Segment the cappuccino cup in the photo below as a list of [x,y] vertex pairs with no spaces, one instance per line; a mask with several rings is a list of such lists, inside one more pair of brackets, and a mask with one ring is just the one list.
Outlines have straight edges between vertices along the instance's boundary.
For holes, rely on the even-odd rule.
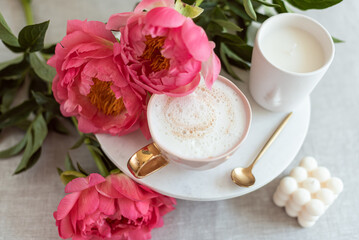
[[244,94],[229,80],[220,75],[209,90],[202,81],[193,93],[183,97],[172,97],[165,95],[152,95],[148,103],[147,114],[149,128],[153,142],[137,151],[128,161],[128,167],[130,171],[135,177],[140,178],[144,177],[160,169],[165,166],[170,162],[179,166],[196,170],[204,170],[213,168],[224,162],[235,152],[246,137],[250,128],[252,112],[248,101]]

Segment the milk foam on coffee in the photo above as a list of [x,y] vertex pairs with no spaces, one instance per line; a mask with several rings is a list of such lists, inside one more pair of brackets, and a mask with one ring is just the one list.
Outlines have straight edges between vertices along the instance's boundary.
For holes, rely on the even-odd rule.
[[241,97],[230,87],[220,81],[216,81],[210,91],[202,82],[193,93],[183,97],[171,97],[164,95],[157,95],[151,105],[150,113],[148,115],[152,136],[158,144],[179,157],[193,159],[203,159],[218,156],[226,152],[238,143],[244,131],[246,123],[246,115]]

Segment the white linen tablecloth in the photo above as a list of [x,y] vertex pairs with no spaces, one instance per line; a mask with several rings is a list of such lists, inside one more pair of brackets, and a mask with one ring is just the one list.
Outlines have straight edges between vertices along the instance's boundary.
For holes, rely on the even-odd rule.
[[[247,195],[233,199],[213,202],[198,202],[178,200],[177,209],[164,217],[165,224],[163,228],[153,230],[152,235],[155,240],[179,239],[194,240],[232,239],[305,240],[316,239],[359,239],[359,126],[359,1],[347,0],[334,7],[321,11],[309,11],[303,13],[316,19],[324,25],[332,35],[345,40],[345,43],[336,44],[336,57],[327,73],[311,95],[312,113],[308,135],[300,151],[289,168],[272,182],[260,189]],[[56,167],[62,167],[67,149],[76,141],[76,133],[71,138],[51,133],[45,142],[41,159],[31,170],[16,176],[11,175],[20,161],[20,156],[5,160],[0,160],[0,240],[40,240],[59,239],[52,214],[56,209],[59,202],[65,195],[64,188],[56,172]],[[344,183],[344,190],[334,203],[312,228],[304,229],[298,226],[296,219],[288,217],[283,209],[276,207],[272,201],[272,196],[281,177],[288,174],[290,169],[298,164],[301,158],[309,155],[313,156],[318,160],[320,165],[328,167],[334,176],[340,177]],[[73,19],[106,21],[112,13],[130,11],[137,1],[113,0],[101,1],[97,0],[32,0],[35,22],[40,22],[50,19],[50,24],[46,40],[47,44],[60,41],[65,34],[66,20]],[[20,1],[15,0],[0,0],[0,10],[16,35],[25,23]],[[85,148],[71,152],[73,159],[80,162],[85,168],[95,170],[93,162]],[[8,131],[0,134],[0,150],[12,145],[20,139],[21,132]],[[0,61],[9,60],[13,55],[0,43]]]

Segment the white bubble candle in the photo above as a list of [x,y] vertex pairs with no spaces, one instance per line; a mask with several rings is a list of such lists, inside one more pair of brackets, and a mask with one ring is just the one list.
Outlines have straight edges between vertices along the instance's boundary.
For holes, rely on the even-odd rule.
[[300,226],[305,227],[312,227],[319,218],[334,201],[343,189],[343,183],[338,177],[332,177],[328,169],[324,167],[318,166],[317,161],[312,157],[306,157],[301,160],[300,166],[293,168],[289,176],[287,176],[282,179],[273,196],[273,200],[276,205],[280,207],[284,207],[287,214],[291,217],[297,217]]

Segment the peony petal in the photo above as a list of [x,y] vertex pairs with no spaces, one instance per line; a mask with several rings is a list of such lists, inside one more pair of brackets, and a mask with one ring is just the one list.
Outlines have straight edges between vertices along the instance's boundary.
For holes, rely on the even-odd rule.
[[80,192],[84,190],[102,182],[106,181],[104,177],[99,174],[95,173],[93,173],[88,176],[89,177],[83,178],[76,178],[71,181],[66,185],[65,190],[66,193],[76,192]]
[[111,182],[111,175],[106,178],[106,182],[104,182],[95,186],[97,191],[102,195],[109,198],[121,198],[124,196],[118,192],[113,186]]
[[105,214],[107,215],[111,215],[115,214],[116,210],[115,206],[115,202],[113,198],[109,198],[104,196],[100,194],[99,197],[100,201],[99,206],[99,210]]
[[120,89],[121,93],[121,95],[123,98],[124,106],[125,104],[126,109],[130,115],[134,115],[139,114],[141,113],[142,109],[141,99],[139,99],[132,89],[132,88],[128,86],[129,87],[124,87]]
[[139,120],[140,122],[140,128],[142,133],[147,140],[149,140],[151,138],[151,134],[149,130],[148,122],[147,121],[147,115],[145,110],[144,112],[141,116]]
[[96,187],[93,187],[82,191],[81,195],[78,200],[78,220],[80,220],[84,219],[86,215],[89,215],[95,212],[97,209],[99,205],[99,197],[98,193],[95,188]]
[[72,240],[89,240],[89,238],[83,238],[83,236],[81,235],[76,235],[72,237]]
[[118,198],[117,201],[119,207],[119,211],[120,211],[122,216],[131,220],[136,220],[136,219],[141,217],[141,215],[137,210],[136,205],[135,207],[135,202],[129,199],[125,198]]
[[[102,221],[97,221],[97,228],[99,233],[101,237],[97,238],[100,240],[105,239],[112,239],[111,236],[111,228],[107,223],[105,220],[100,220]],[[93,237],[92,240],[96,240],[97,239]]]
[[219,74],[221,70],[221,65],[220,61],[214,52],[212,51],[210,58],[206,61],[202,63],[202,67],[201,72],[207,86],[210,90],[214,82],[218,77]]
[[151,239],[151,229],[147,227],[142,227],[142,228],[134,230],[128,232],[128,238],[125,239],[132,240],[146,240]]
[[66,239],[71,237],[75,234],[74,233],[70,220],[70,218],[71,217],[67,216],[65,218],[61,220],[58,228],[59,236],[64,239]]
[[151,228],[155,228],[162,227],[164,223],[162,218],[159,212],[159,210],[156,206],[155,208],[154,206],[151,218],[149,223],[148,224],[149,227]]
[[120,193],[125,197],[130,199],[133,200],[140,200],[144,199],[144,195],[142,191],[134,181],[124,174],[120,173],[121,174],[112,174],[111,177],[111,182],[113,187]]
[[[156,27],[172,28],[176,28],[181,26],[186,22],[186,18],[174,9],[165,7],[157,7],[159,8],[155,8],[148,12],[145,18],[146,23],[152,25]],[[195,45],[195,47],[198,47],[198,41]]]
[[[172,205],[162,205],[158,207],[160,215],[161,216],[162,216],[168,213],[169,212],[173,211],[176,208]],[[175,204],[177,203],[172,203]]]
[[182,38],[184,43],[189,51],[189,52],[193,57],[194,58],[199,61],[205,61],[209,58],[212,51],[212,49],[209,43],[208,38],[204,30],[200,27],[195,24],[192,19],[188,18],[187,18],[182,27]]
[[118,13],[111,15],[106,25],[106,29],[114,31],[116,31],[120,30],[120,28],[125,26],[127,24],[127,20],[132,16],[135,14],[132,12],[125,12],[123,13]]
[[96,78],[102,81],[108,81],[115,82],[116,86],[120,87],[124,87],[128,85],[128,84],[124,77],[120,72],[116,65],[113,62],[112,58],[110,56],[109,58],[101,59],[93,59],[87,63],[83,69],[81,74],[81,78]]
[[95,35],[96,36],[112,42],[116,42],[116,40],[111,31],[106,29],[106,27],[105,23],[98,21],[91,21],[83,20],[85,21],[77,20],[69,20],[67,23],[67,34],[70,34],[74,32],[79,31]]
[[[55,68],[56,68],[56,63],[58,60],[58,59],[57,55],[53,55],[47,62],[47,64]],[[54,49],[58,48],[58,46],[61,47],[59,43],[57,45],[56,43],[56,48]]]
[[143,215],[147,214],[148,213],[151,202],[151,201],[149,198],[148,200],[144,200],[135,202],[136,209]]
[[138,13],[143,11],[147,11],[147,12],[154,8],[161,7],[167,7],[174,8],[174,1],[172,0],[142,0],[136,7],[134,10],[134,13]]
[[80,116],[77,117],[78,123],[78,127],[79,131],[80,131],[84,133],[99,133],[103,132],[99,128],[95,126],[91,120]]
[[84,21],[78,20],[79,19],[75,19],[73,20],[68,20],[67,23],[67,32],[65,33],[69,34],[73,32],[78,31],[83,28],[82,27]]
[[70,216],[71,223],[74,230],[75,235],[78,232],[77,227],[76,223],[77,225],[78,214],[78,208],[76,207],[77,208],[73,208],[72,211],[71,211],[69,216]]
[[186,96],[187,95],[193,92],[196,88],[200,82],[201,78],[199,73],[193,80],[193,81],[188,84],[184,86],[179,87],[175,89],[167,90],[169,91],[164,91],[163,93],[169,96],[176,97]]
[[58,206],[56,216],[56,220],[60,220],[65,218],[69,213],[75,205],[80,195],[80,193],[78,192],[74,192],[76,193],[69,194],[64,197],[60,202]]

